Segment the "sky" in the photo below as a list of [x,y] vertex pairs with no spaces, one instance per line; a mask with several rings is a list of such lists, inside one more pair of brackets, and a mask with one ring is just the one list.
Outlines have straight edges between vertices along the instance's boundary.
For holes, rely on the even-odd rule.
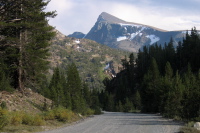
[[87,34],[94,25],[98,17],[102,12],[106,12],[119,18],[126,21],[131,22],[139,23],[147,25],[170,31],[179,30],[189,30],[195,26],[200,31],[200,0],[51,0],[47,7],[46,7],[45,11],[56,11],[57,15],[55,18],[49,18],[49,24],[53,26],[62,33],[66,35],[72,34],[74,32],[81,32]]

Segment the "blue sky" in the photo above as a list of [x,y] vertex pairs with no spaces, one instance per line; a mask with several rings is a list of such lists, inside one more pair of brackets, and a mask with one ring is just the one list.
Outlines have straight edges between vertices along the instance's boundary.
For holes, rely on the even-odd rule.
[[82,32],[87,34],[94,25],[98,17],[102,12],[106,12],[126,21],[131,22],[139,23],[152,26],[166,30],[189,30],[193,27],[196,26],[197,29],[200,30],[200,0],[51,0],[46,10],[51,11],[57,10],[57,17],[49,20],[49,24],[55,27],[65,35],[71,34],[76,31]]

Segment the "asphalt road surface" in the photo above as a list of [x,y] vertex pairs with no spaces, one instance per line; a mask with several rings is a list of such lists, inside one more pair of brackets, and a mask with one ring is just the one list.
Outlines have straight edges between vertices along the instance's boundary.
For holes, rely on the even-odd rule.
[[42,132],[43,133],[177,133],[182,125],[180,123],[165,119],[158,115],[154,114],[148,114],[130,113],[110,112],[106,112],[102,115],[98,115],[91,118],[88,118],[81,122],[73,125],[58,129],[55,130]]

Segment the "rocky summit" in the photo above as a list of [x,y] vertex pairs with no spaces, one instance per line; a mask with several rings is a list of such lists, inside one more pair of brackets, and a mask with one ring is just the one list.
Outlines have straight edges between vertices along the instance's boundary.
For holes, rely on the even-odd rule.
[[84,38],[90,39],[102,44],[106,45],[112,48],[122,49],[125,50],[133,52],[138,52],[139,49],[143,46],[147,45],[152,45],[156,43],[160,45],[164,45],[165,41],[167,44],[172,37],[174,41],[174,46],[177,46],[178,42],[178,41],[182,41],[182,40],[185,35],[186,31],[168,31],[157,28],[150,26],[137,23],[129,22],[127,22],[116,17],[105,12],[104,12],[99,15],[99,16],[95,24],[89,32]]
[[69,37],[81,38],[79,39],[84,38],[85,34],[81,32],[75,32],[72,34],[68,35],[68,37]]

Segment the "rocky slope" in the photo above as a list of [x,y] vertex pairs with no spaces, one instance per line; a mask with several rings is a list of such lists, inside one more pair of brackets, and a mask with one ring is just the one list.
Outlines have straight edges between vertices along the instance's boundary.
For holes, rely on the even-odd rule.
[[165,42],[169,42],[171,36],[174,40],[174,45],[178,45],[178,41],[182,41],[182,39],[184,36],[186,32],[184,31],[167,31],[150,26],[145,25],[131,22],[127,22],[118,18],[107,13],[103,12],[99,16],[96,23],[85,37],[85,38],[93,40],[99,43],[104,44],[112,48],[117,48],[130,51],[133,52],[137,52],[142,46],[147,45],[151,45],[157,42],[159,44],[165,45],[164,44]]
[[28,89],[23,90],[25,91],[24,96],[20,92],[16,91],[12,92],[12,93],[4,91],[0,92],[0,105],[3,102],[5,102],[7,107],[9,111],[25,111],[30,113],[30,112],[35,114],[36,113],[41,113],[43,109],[44,105],[45,102],[50,109],[52,102],[52,101],[42,96],[42,95],[35,92],[30,89],[26,88]]

